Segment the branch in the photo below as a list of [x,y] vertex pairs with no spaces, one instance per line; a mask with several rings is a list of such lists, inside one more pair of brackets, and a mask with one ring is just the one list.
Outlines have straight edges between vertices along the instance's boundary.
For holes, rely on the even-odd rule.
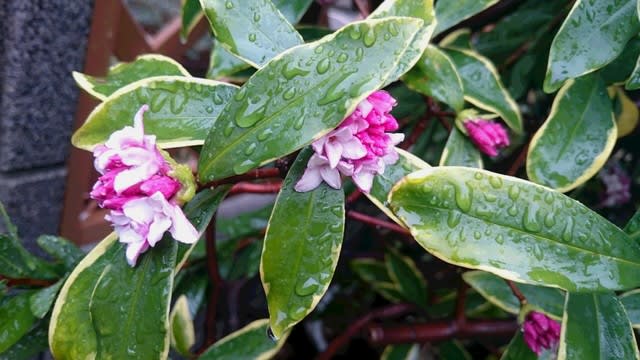
[[18,286],[27,286],[46,287],[51,285],[57,281],[55,280],[32,279],[30,278],[11,278],[1,275],[0,276],[0,281],[6,281],[6,285],[9,287]]
[[507,283],[515,297],[520,301],[521,306],[527,303],[526,297],[524,295],[517,287],[515,283],[513,281],[505,279],[506,284]]
[[247,172],[247,173],[226,178],[227,179],[218,180],[199,185],[199,189],[214,187],[225,184],[233,184],[238,183],[244,181],[248,181],[260,179],[274,178],[283,177],[283,172],[281,168],[263,168]]
[[346,212],[346,216],[355,220],[371,225],[388,229],[397,233],[407,236],[411,236],[411,233],[406,229],[394,223],[377,218],[355,211],[350,210]]
[[262,194],[267,193],[277,193],[281,190],[282,182],[280,179],[280,181],[268,183],[251,183],[245,182],[239,183],[233,186],[228,194],[253,193],[258,193]]
[[515,176],[515,175],[523,164],[525,162],[528,150],[529,144],[527,143],[522,149],[518,156],[509,168],[506,173],[506,175],[511,176]]

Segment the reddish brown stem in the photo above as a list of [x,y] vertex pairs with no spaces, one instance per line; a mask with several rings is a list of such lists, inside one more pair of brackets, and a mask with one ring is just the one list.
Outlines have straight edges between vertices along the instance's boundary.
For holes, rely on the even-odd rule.
[[348,196],[346,200],[346,204],[350,204],[356,201],[361,197],[362,193],[359,189],[356,189]]
[[518,289],[516,284],[513,281],[504,279],[506,283],[507,283],[515,297],[519,300],[520,304],[523,305],[527,302],[526,298],[522,292]]
[[205,340],[203,350],[207,348],[216,341],[216,315],[218,300],[223,285],[223,280],[220,275],[218,266],[216,246],[215,226],[216,216],[214,215],[206,231],[206,243],[207,265],[207,269],[209,277],[211,280],[211,288],[209,296],[209,300],[206,311],[205,330]]
[[394,304],[386,307],[374,310],[358,319],[349,326],[346,331],[330,342],[326,350],[317,357],[317,360],[327,360],[332,358],[334,354],[344,346],[365,327],[372,321],[376,319],[381,319],[399,316],[407,313],[413,310],[414,306],[411,304]]
[[419,119],[415,127],[411,132],[408,138],[402,143],[401,143],[399,147],[405,150],[409,148],[416,143],[419,137],[423,134],[427,127],[431,119],[432,118],[428,115],[423,118]]
[[232,187],[229,193],[231,194],[248,193],[276,193],[280,191],[282,183],[282,181],[276,181],[278,182],[254,184],[256,183],[246,183],[244,182],[236,184]]
[[370,225],[376,226],[388,229],[397,233],[408,236],[411,236],[411,233],[406,229],[394,223],[377,218],[355,211],[350,210],[346,212],[347,217],[348,217]]
[[506,175],[513,176],[517,173],[521,166],[524,164],[528,150],[529,143],[522,148],[522,149],[518,156],[510,167],[506,173]]
[[53,280],[34,279],[28,278],[11,278],[0,275],[0,281],[5,281],[8,287],[19,286],[25,286],[46,287],[51,285],[56,282]]
[[220,180],[209,182],[200,186],[200,189],[211,187],[213,187],[224,184],[233,184],[245,181],[257,180],[258,179],[278,178],[283,176],[281,169],[277,168],[265,168],[253,170],[241,175],[234,176]]
[[465,309],[468,286],[462,279],[458,288],[455,311],[455,320],[458,326],[459,327],[463,327],[466,322],[466,318]]

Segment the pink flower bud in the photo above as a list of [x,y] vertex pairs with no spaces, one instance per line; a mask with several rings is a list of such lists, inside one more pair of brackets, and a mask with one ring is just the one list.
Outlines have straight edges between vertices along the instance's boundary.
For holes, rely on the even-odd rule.
[[524,340],[528,347],[538,356],[542,353],[544,349],[551,349],[556,347],[560,338],[561,328],[560,324],[556,321],[539,312],[531,311],[533,312],[528,313],[523,324]]
[[470,139],[480,151],[492,157],[498,156],[498,150],[509,145],[510,143],[509,136],[505,128],[499,122],[488,121],[480,119],[474,120],[469,119],[463,123]]

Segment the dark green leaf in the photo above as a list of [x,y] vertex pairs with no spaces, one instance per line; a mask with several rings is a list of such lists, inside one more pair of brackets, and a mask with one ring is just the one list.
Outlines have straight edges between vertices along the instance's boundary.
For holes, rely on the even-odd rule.
[[396,69],[397,63],[423,22],[413,18],[386,18],[382,20],[370,20],[350,24],[339,31],[316,42],[296,47],[285,52],[256,72],[227,105],[221,117],[215,123],[202,150],[199,165],[199,176],[202,181],[210,181],[242,173],[299,149],[337,126],[370,93],[380,87]]
[[442,154],[439,166],[462,166],[478,168],[483,168],[483,164],[482,155],[472,142],[459,130],[455,127],[453,127]]
[[622,305],[614,293],[568,293],[565,308],[565,315],[563,319],[563,326],[558,354],[558,358],[570,360],[577,360],[636,359],[640,358],[634,334]]
[[638,209],[631,219],[628,221],[624,228],[624,230],[633,240],[640,241],[640,209]]
[[274,357],[285,342],[288,335],[288,331],[277,341],[273,341],[266,335],[269,328],[269,319],[263,319],[252,322],[241,329],[229,335],[217,342],[205,351],[198,359],[201,360],[241,360],[268,359]]
[[211,80],[176,76],[164,76],[144,79],[128,85],[112,94],[93,110],[84,124],[72,137],[73,145],[83,149],[90,150],[98,144],[104,143],[112,133],[126,126],[132,126],[134,116],[143,104],[148,104],[151,109],[144,114],[145,133],[156,135],[158,145],[164,148],[197,145],[202,144],[207,133],[227,102],[238,91],[235,86]]
[[351,268],[361,279],[370,284],[382,282],[390,283],[393,281],[389,275],[387,268],[384,262],[372,259],[355,259],[350,262]]
[[607,85],[624,83],[629,78],[633,71],[635,62],[640,55],[640,37],[636,36],[629,41],[620,55],[613,61],[604,67],[599,71],[600,75]]
[[211,52],[209,68],[207,72],[207,78],[213,79],[217,79],[225,77],[232,77],[239,72],[251,68],[249,64],[237,57],[221,46],[220,42],[218,40],[214,40]]
[[552,350],[544,350],[539,357],[532,351],[524,341],[523,332],[521,331],[516,331],[515,335],[500,359],[503,360],[556,360],[556,352]]
[[323,183],[314,190],[302,193],[294,190],[294,186],[303,174],[313,150],[309,148],[300,153],[286,177],[275,204],[264,241],[260,271],[269,309],[271,330],[276,337],[281,337],[287,330],[300,321],[314,309],[328,288],[337,264],[343,238],[345,215],[343,189],[336,190]]
[[260,265],[261,254],[263,246],[262,241],[255,241],[239,251],[233,262],[231,267],[227,276],[228,279],[234,280],[242,278],[252,278],[258,273]]
[[77,72],[73,72],[73,76],[78,86],[94,97],[100,100],[104,100],[119,89],[139,80],[151,77],[160,76],[182,76],[189,77],[190,75],[184,67],[171,58],[157,54],[150,54],[137,57],[133,62],[116,64],[109,69],[107,76],[103,78],[91,76]]
[[386,347],[381,356],[380,360],[418,360],[420,353],[420,344],[399,344],[397,345],[390,345]]
[[612,105],[604,83],[599,76],[589,75],[569,82],[558,92],[548,118],[532,139],[528,150],[526,166],[528,177],[534,182],[565,192],[575,188],[586,181],[598,172],[605,163],[614,147],[617,136],[616,125],[612,109]]
[[272,2],[268,0],[200,0],[204,12],[218,41],[229,51],[254,67],[259,68],[263,66],[276,55],[289,48],[303,43],[302,37],[284,17]]
[[640,56],[639,56],[635,64],[635,66],[630,76],[625,85],[626,90],[636,90],[640,88]]
[[171,345],[178,353],[188,358],[191,354],[189,350],[195,343],[195,331],[187,297],[182,294],[176,301],[170,315],[171,337]]
[[640,328],[640,290],[637,289],[621,294],[619,298],[631,323],[634,328]]
[[[181,29],[180,36],[182,41],[186,41],[189,35],[192,30],[197,24],[203,15],[201,6],[199,0],[182,0],[181,15]],[[168,74],[161,74],[164,75],[170,75]]]
[[57,282],[53,284],[34,293],[30,298],[30,309],[33,315],[39,318],[43,318],[49,311],[54,302],[59,291],[64,282],[65,279],[62,279]]
[[1,354],[18,342],[30,330],[37,319],[31,312],[29,304],[29,300],[33,292],[29,291],[20,293],[14,296],[0,298],[0,324],[0,354]]
[[293,24],[297,24],[306,12],[313,0],[272,0],[272,2],[278,9],[281,13],[289,22]]
[[85,255],[85,253],[75,245],[62,237],[47,235],[43,235],[37,238],[38,245],[46,252],[57,260],[61,261],[66,269],[71,270]]
[[390,195],[390,207],[410,229],[415,239],[432,254],[448,262],[465,267],[488,271],[507,279],[534,284],[558,287],[572,291],[596,291],[629,289],[640,285],[637,274],[640,269],[640,246],[620,229],[580,203],[562,194],[541,186],[519,179],[485,171],[462,167],[442,167],[426,169],[409,175],[396,185]]
[[636,11],[636,0],[601,0],[595,1],[577,0],[555,37],[551,46],[547,71],[544,83],[544,90],[549,93],[559,89],[567,79],[578,77],[598,69],[615,59],[623,50],[628,40],[637,35],[640,29],[640,25]]
[[465,100],[482,109],[493,112],[499,115],[511,129],[517,133],[521,133],[523,130],[522,120],[518,106],[504,87],[501,81],[497,71],[493,65],[489,60],[470,50],[448,48],[444,51],[451,59],[456,66],[463,83],[464,93]]
[[0,353],[0,360],[32,360],[37,358],[38,354],[46,350],[48,345],[47,332],[47,324],[45,321],[41,321],[31,330],[18,341],[5,351]]
[[397,286],[404,299],[414,303],[419,306],[423,307],[427,307],[427,283],[422,273],[417,268],[413,260],[405,256],[402,256],[394,251],[390,251],[385,254],[385,262],[389,276]]
[[451,340],[441,344],[437,347],[440,360],[472,360],[471,355],[466,351],[464,347],[459,341],[455,340]]
[[207,289],[209,282],[208,274],[206,270],[206,264],[202,263],[197,265],[192,265],[182,270],[176,275],[173,296],[173,298],[177,298],[182,295],[187,296],[190,313],[193,319],[204,304],[206,300]]
[[402,78],[408,87],[425,95],[433,97],[438,100],[447,104],[456,111],[462,110],[464,103],[464,97],[462,81],[451,59],[443,52],[434,46],[428,46],[415,67],[406,74]]
[[437,26],[434,35],[437,35],[464,20],[476,14],[498,2],[498,0],[438,0],[435,9],[437,21]]
[[[481,294],[484,298],[505,311],[517,315],[520,311],[520,304],[518,300],[514,295],[504,279],[490,273],[482,271],[471,271],[463,274],[464,280],[473,288]],[[517,287],[527,299],[527,303],[535,309],[558,319],[562,317],[564,309],[565,294],[559,289],[523,284],[516,284]]]

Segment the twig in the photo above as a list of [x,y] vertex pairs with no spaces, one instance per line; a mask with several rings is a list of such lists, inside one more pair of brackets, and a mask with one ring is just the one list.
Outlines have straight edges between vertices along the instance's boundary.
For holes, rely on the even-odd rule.
[[18,286],[27,286],[46,287],[51,285],[57,281],[55,280],[32,279],[30,278],[11,278],[1,275],[0,276],[0,281],[6,281],[6,285],[9,287]]
[[276,193],[280,191],[282,184],[281,179],[280,181],[268,183],[248,183],[246,182],[238,183],[231,188],[229,194],[250,193]]
[[359,189],[355,189],[347,198],[346,200],[346,204],[351,204],[357,200],[361,197],[362,193]]
[[406,229],[394,223],[377,218],[355,211],[350,210],[346,212],[347,217],[348,217],[370,225],[376,226],[388,229],[397,233],[407,236],[411,236],[411,233]]
[[507,283],[511,290],[513,294],[519,301],[521,305],[523,305],[527,303],[526,297],[524,295],[517,287],[515,283],[513,281],[505,279],[506,284]]
[[409,136],[405,141],[401,143],[399,147],[405,150],[409,148],[416,143],[419,137],[423,134],[431,120],[431,117],[428,111],[425,117],[419,119],[416,125],[411,132]]
[[455,310],[455,320],[458,327],[463,327],[466,322],[466,318],[465,309],[468,286],[462,279],[461,281],[458,290],[457,294]]
[[519,169],[523,164],[526,158],[527,153],[529,144],[527,143],[522,149],[518,156],[512,164],[506,173],[506,175],[512,176],[516,176],[515,175]]
[[210,182],[203,184],[199,186],[200,189],[219,186],[225,184],[233,184],[245,181],[249,181],[253,180],[283,177],[284,175],[281,168],[264,168],[253,170],[241,175],[234,176],[224,179]]

